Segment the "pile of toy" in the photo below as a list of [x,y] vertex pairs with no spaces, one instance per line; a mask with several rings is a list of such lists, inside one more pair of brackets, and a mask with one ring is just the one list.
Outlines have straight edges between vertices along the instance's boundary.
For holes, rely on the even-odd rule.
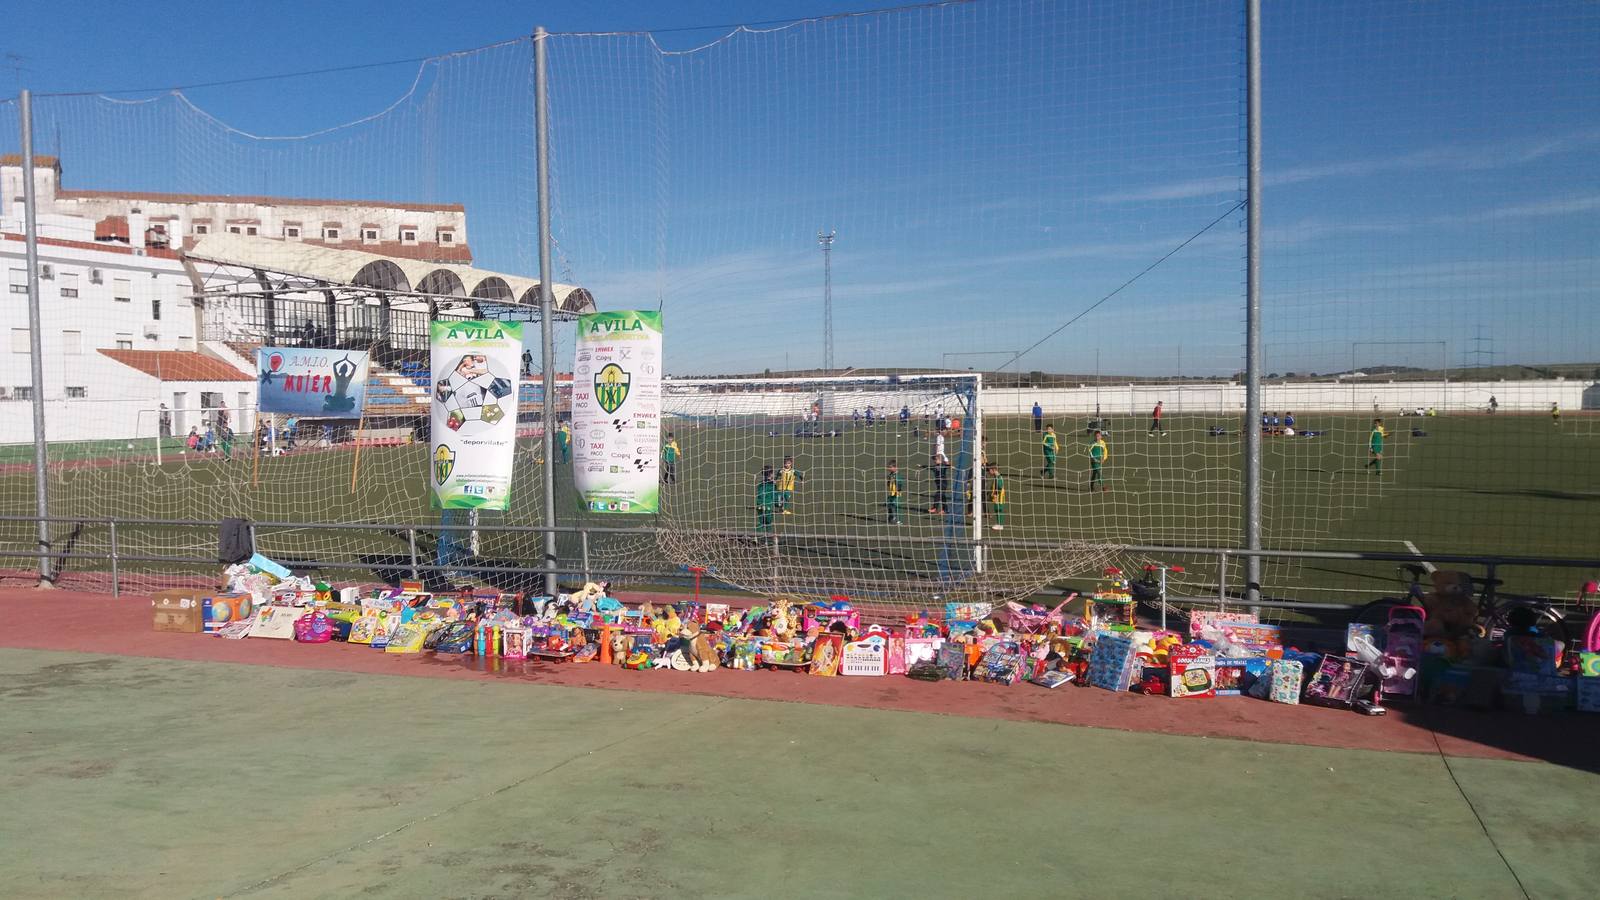
[[1441,606],[1432,622],[1425,606],[1396,606],[1383,627],[1350,625],[1342,653],[1305,652],[1283,644],[1279,628],[1245,612],[1192,611],[1183,631],[1140,629],[1135,614],[1137,588],[1118,569],[1108,568],[1078,616],[1065,612],[1075,593],[1052,607],[1024,604],[946,604],[939,615],[925,611],[892,624],[866,624],[848,596],[804,604],[781,599],[745,608],[689,600],[676,604],[629,607],[611,596],[603,580],[552,598],[479,591],[434,595],[415,582],[365,591],[313,583],[260,556],[227,571],[227,590],[211,595],[169,591],[155,599],[158,630],[203,632],[226,638],[264,638],[316,643],[338,640],[395,654],[429,652],[684,671],[780,669],[822,676],[905,676],[926,681],[959,680],[1058,687],[1067,684],[1187,699],[1246,695],[1282,703],[1306,702],[1382,715],[1386,699],[1457,701],[1483,680],[1508,696],[1573,698],[1580,709],[1600,711],[1600,621],[1597,615],[1584,648],[1564,648],[1534,634],[1508,633],[1494,639],[1462,640]]

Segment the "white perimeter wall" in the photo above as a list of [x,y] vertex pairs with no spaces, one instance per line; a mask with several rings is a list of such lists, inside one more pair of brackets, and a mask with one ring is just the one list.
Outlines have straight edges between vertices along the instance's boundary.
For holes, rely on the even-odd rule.
[[[1482,411],[1493,395],[1503,412],[1545,412],[1556,402],[1563,410],[1600,409],[1600,385],[1592,381],[1558,379],[1541,381],[1326,383],[1271,384],[1263,386],[1263,411],[1370,413],[1376,405],[1381,414],[1392,415],[1419,407],[1433,407],[1441,414]],[[984,388],[981,405],[987,415],[1027,415],[1037,401],[1048,416],[1093,414],[1097,408],[1105,415],[1147,415],[1158,400],[1170,414],[1197,413],[1239,414],[1245,408],[1244,386],[1234,383],[1175,385],[1108,385],[1058,389]],[[934,409],[959,415],[959,407],[950,396],[929,394],[910,382],[895,390],[858,389],[831,391],[821,388],[790,392],[683,394],[669,388],[662,403],[667,414],[686,416],[743,415],[804,416],[814,400],[823,397],[825,416],[847,417],[871,404],[878,416],[894,418],[902,405],[909,405],[917,416]]]

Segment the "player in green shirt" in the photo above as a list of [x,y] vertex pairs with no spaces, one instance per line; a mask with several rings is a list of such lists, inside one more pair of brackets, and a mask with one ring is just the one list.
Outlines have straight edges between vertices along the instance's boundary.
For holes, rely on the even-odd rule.
[[1558,403],[1553,402],[1550,411],[1554,426],[1559,428],[1561,423],[1561,411]]
[[1044,465],[1041,476],[1054,479],[1056,460],[1059,449],[1059,441],[1052,423],[1045,426],[1045,431],[1042,440],[1042,446]]
[[757,482],[755,496],[757,515],[757,533],[769,533],[773,530],[774,512],[778,493],[774,482],[772,466],[765,465]]
[[[661,453],[662,467],[661,476],[663,484],[675,484],[677,464],[681,458],[681,450],[673,433],[669,432]],[[770,465],[768,469],[770,475]]]
[[1375,417],[1369,437],[1369,461],[1365,467],[1371,468],[1375,474],[1381,475],[1381,468],[1383,459],[1384,443],[1387,433],[1383,426],[1383,420]]
[[888,463],[885,484],[885,503],[889,524],[903,524],[900,516],[902,497],[904,493],[904,480],[898,473],[898,469],[896,460],[892,460]]
[[995,519],[992,530],[999,531],[1003,530],[1005,521],[1006,497],[1006,484],[1004,478],[1000,474],[997,466],[990,466],[987,471],[990,507]]
[[792,515],[791,509],[793,501],[793,495],[799,482],[803,482],[805,477],[803,472],[798,472],[794,467],[793,457],[785,457],[781,468],[776,475],[777,507],[783,515]]
[[562,464],[570,463],[571,433],[570,423],[562,422],[555,435]]
[[1102,492],[1108,490],[1103,481],[1102,467],[1108,458],[1109,454],[1108,446],[1101,431],[1095,430],[1094,435],[1094,441],[1090,446],[1088,452],[1090,460],[1090,475],[1088,484],[1089,490],[1093,490],[1096,485],[1100,486]]

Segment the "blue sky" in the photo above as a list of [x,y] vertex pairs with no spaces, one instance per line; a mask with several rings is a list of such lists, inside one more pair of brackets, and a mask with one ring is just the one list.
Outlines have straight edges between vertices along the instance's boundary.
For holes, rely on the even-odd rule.
[[[861,366],[959,364],[992,367],[1109,292],[1221,215],[1205,235],[1016,366],[1088,373],[1098,349],[1105,372],[1211,374],[1237,370],[1242,336],[1243,215],[1227,212],[1243,198],[1242,13],[1234,3],[981,2],[728,35],[721,29],[628,36],[559,35],[551,45],[555,223],[561,276],[592,288],[605,308],[663,306],[670,369],[681,374],[816,365],[821,353],[819,228],[835,228],[836,359]],[[1600,296],[1600,8],[1592,4],[1294,3],[1265,4],[1266,341],[1270,371],[1331,371],[1356,366],[1461,364],[1474,336],[1489,334],[1497,363],[1596,360]],[[40,151],[62,147],[69,186],[465,201],[480,265],[535,273],[530,56],[526,41],[438,61],[159,95],[40,99]],[[286,2],[268,6],[32,4],[11,11],[0,52],[20,54],[21,80],[38,93],[181,84],[436,54],[519,38],[539,23],[556,32],[626,31],[817,15],[862,8],[859,3],[582,3],[442,5]],[[257,136],[305,135],[369,117],[368,121],[302,140],[260,140]],[[0,147],[15,147],[14,123],[1,121]]]

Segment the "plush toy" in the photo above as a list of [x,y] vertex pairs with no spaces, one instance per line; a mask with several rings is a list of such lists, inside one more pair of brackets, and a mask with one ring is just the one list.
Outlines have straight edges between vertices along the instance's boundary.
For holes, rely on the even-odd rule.
[[785,641],[792,639],[797,629],[794,622],[790,602],[781,598],[777,598],[773,602],[768,615],[770,629],[774,638]]
[[666,607],[664,614],[654,619],[654,629],[658,643],[663,643],[680,634],[683,626],[674,608]]
[[683,626],[681,635],[686,645],[684,651],[690,671],[703,672],[713,671],[718,668],[717,656],[708,637],[700,628],[698,624],[691,620]]
[[611,658],[617,665],[626,667],[630,658],[633,654],[633,638],[619,630],[611,634],[610,645]]

